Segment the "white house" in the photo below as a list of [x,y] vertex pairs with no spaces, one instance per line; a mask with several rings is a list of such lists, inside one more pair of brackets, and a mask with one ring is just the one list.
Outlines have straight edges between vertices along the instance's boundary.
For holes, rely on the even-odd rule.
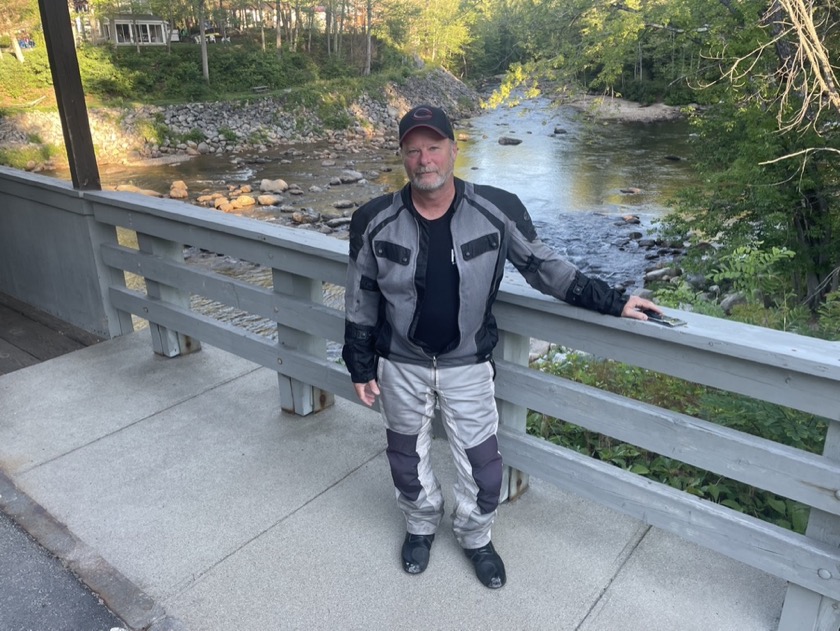
[[170,25],[167,21],[152,15],[124,14],[101,19],[101,33],[104,40],[112,42],[118,45],[136,45],[139,41],[139,45],[165,45],[171,29],[171,41],[179,41],[179,34],[177,30],[172,30]]

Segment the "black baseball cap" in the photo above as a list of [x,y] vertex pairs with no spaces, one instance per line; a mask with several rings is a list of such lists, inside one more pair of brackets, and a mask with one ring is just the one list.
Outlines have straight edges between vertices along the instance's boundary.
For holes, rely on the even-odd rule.
[[431,129],[444,137],[454,140],[454,134],[451,122],[445,112],[440,108],[429,105],[421,105],[414,108],[404,115],[399,124],[399,140],[400,146],[407,134],[416,128],[423,127]]

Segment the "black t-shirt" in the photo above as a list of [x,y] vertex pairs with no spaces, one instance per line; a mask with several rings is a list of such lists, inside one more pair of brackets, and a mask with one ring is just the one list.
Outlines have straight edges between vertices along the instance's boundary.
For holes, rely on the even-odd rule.
[[421,247],[426,246],[428,250],[427,263],[425,271],[418,269],[417,286],[420,306],[414,339],[429,352],[437,354],[443,351],[450,345],[457,344],[459,335],[458,321],[459,303],[459,276],[453,246],[451,231],[451,220],[455,209],[451,206],[446,214],[435,220],[429,220],[418,216],[421,226]]

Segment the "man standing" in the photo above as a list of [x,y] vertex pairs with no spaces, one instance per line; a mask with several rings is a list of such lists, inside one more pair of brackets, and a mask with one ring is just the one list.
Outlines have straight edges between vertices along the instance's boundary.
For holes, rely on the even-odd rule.
[[409,111],[399,123],[400,149],[409,183],[398,192],[381,196],[360,207],[353,215],[350,231],[350,259],[346,291],[346,323],[343,356],[359,399],[370,407],[379,395],[386,429],[387,453],[399,506],[405,515],[407,531],[401,551],[403,569],[410,574],[423,573],[443,512],[443,494],[429,462],[434,409],[440,406],[457,472],[453,526],[456,538],[470,560],[480,581],[489,588],[501,588],[506,582],[505,567],[490,538],[501,490],[502,464],[496,437],[498,418],[494,397],[492,352],[499,338],[492,310],[507,260],[539,291],[578,306],[617,316],[647,319],[639,309],[659,310],[652,302],[635,296],[626,298],[600,280],[588,278],[540,241],[528,214],[518,197],[498,188],[470,183],[453,177],[457,148],[450,120],[442,109],[424,104]]

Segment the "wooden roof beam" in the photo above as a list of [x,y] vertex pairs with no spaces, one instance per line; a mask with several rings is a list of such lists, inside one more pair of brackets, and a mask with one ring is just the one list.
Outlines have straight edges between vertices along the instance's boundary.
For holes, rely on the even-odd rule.
[[81,190],[101,190],[100,178],[92,138],[71,25],[68,3],[64,0],[38,0],[45,40],[71,174],[74,188]]

